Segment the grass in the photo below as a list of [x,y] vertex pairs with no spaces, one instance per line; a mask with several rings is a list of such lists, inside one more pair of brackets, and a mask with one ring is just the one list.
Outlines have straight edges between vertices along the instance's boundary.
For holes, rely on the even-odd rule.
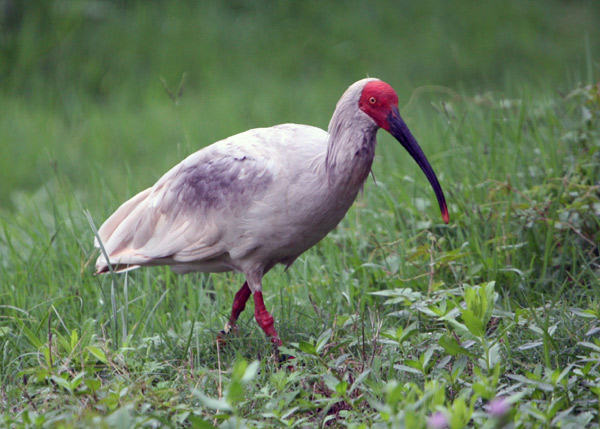
[[[401,14],[390,4],[367,10],[352,1],[344,9],[315,5],[226,3],[220,6],[49,2],[47,8],[24,9],[16,30],[3,29],[4,85],[0,99],[0,158],[2,177],[0,227],[0,427],[133,427],[137,426],[246,427],[591,427],[600,426],[600,283],[600,153],[598,68],[597,6],[590,2],[483,3],[474,12],[469,2],[404,4]],[[240,330],[221,348],[214,342],[243,278],[236,274],[175,276],[168,268],[145,269],[118,276],[93,277],[93,234],[86,212],[97,226],[123,201],[158,178],[161,173],[197,147],[247,128],[288,121],[325,125],[343,88],[368,72],[391,81],[406,104],[401,111],[438,173],[450,205],[451,223],[443,225],[426,179],[393,138],[380,133],[373,179],[339,227],[285,271],[280,266],[265,276],[265,298],[285,345],[282,352],[294,355],[293,370],[280,366],[253,318],[252,304],[240,318]]]

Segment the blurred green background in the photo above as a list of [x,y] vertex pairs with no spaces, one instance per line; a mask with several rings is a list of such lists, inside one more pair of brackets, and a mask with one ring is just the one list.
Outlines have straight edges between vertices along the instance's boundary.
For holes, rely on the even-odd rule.
[[[368,75],[384,79],[397,89],[403,106],[414,93],[427,112],[428,100],[449,97],[450,90],[473,96],[491,91],[518,98],[525,87],[557,92],[597,77],[600,48],[600,2],[595,0],[469,1],[359,1],[319,2],[303,1],[137,2],[93,0],[85,1],[49,0],[36,2],[1,0],[0,5],[0,207],[10,208],[15,194],[38,190],[57,172],[89,205],[100,186],[108,188],[120,200],[152,182],[184,155],[214,141],[249,128],[288,122],[307,123],[326,128],[337,99],[349,84]],[[422,142],[427,153],[442,151],[443,142]],[[426,114],[411,121],[417,130],[427,127]],[[402,112],[410,117],[411,108]]]

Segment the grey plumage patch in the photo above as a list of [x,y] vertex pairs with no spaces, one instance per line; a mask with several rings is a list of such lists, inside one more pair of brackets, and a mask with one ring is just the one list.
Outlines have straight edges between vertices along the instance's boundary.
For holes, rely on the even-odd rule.
[[256,193],[266,189],[272,180],[272,175],[254,159],[248,156],[235,157],[231,156],[225,156],[218,158],[214,158],[202,163],[184,167],[179,173],[172,186],[172,192],[185,207],[191,209],[218,210],[228,207],[244,206],[252,201],[256,197]]

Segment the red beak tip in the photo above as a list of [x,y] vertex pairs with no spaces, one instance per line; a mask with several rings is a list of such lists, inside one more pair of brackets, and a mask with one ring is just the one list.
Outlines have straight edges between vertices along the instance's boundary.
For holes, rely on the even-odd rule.
[[445,211],[442,213],[442,217],[445,224],[448,224],[449,222],[449,215],[447,211]]

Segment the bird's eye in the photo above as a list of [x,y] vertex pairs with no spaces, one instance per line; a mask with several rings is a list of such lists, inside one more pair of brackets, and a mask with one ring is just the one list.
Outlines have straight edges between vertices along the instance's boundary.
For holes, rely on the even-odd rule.
[[373,96],[369,98],[369,103],[372,105],[374,105],[376,102],[377,101],[375,97],[373,97]]

